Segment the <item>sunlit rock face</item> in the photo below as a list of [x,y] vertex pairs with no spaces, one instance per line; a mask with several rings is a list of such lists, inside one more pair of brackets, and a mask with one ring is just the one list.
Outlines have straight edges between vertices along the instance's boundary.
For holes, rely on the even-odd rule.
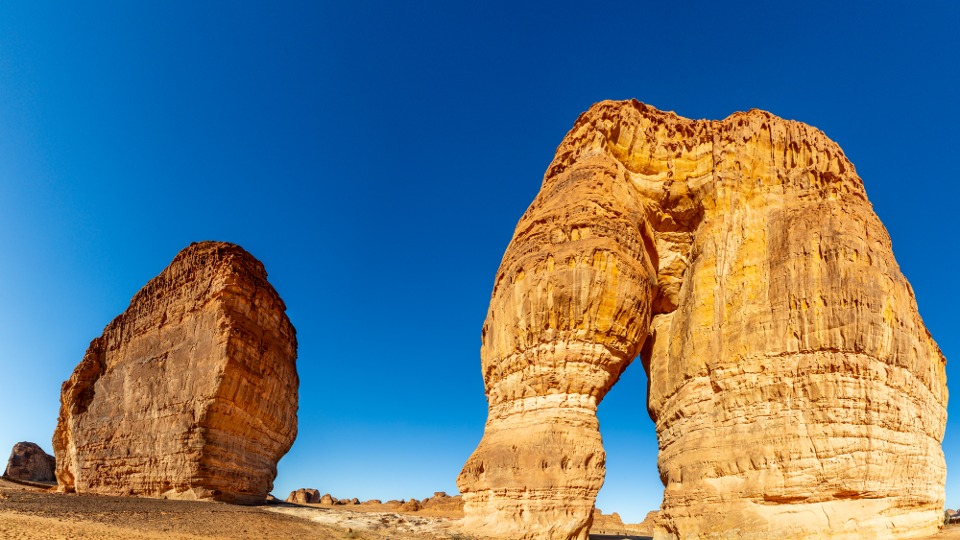
[[263,264],[237,245],[217,242],[194,243],[179,253],[169,266],[135,295],[126,311],[108,324],[102,336],[94,339],[80,364],[62,387],[60,416],[53,440],[57,463],[56,477],[61,490],[92,493],[217,500],[241,503],[262,503],[272,487],[278,460],[288,451],[296,436],[299,381],[295,365],[297,346],[295,331],[286,315],[284,303],[268,281]]
[[656,526],[656,538],[843,538],[923,536],[936,530],[943,517],[945,467],[941,444],[946,418],[945,360],[920,319],[913,293],[894,260],[889,236],[867,200],[863,184],[840,148],[817,129],[755,110],[718,121],[692,121],[631,101],[599,103],[582,115],[560,145],[539,194],[520,221],[497,274],[483,335],[481,357],[489,410],[484,437],[457,480],[465,502],[465,528],[484,535],[528,539],[586,539],[595,498],[604,476],[604,456],[595,413],[597,405],[638,352],[650,379],[648,407],[660,440],[658,467],[666,490]]

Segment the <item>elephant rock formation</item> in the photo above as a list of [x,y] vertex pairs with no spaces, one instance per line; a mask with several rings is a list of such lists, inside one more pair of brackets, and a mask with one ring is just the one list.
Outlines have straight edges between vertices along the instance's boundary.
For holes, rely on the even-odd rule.
[[597,405],[638,353],[649,378],[648,408],[659,438],[658,466],[665,490],[655,538],[859,538],[871,535],[909,537],[935,532],[942,521],[945,467],[941,445],[946,417],[945,359],[921,321],[913,293],[894,260],[890,238],[869,203],[862,182],[840,148],[817,129],[754,109],[720,121],[693,121],[634,102],[605,101],[585,112],[565,137],[545,175],[541,191],[520,220],[497,275],[482,335],[482,370],[489,407],[484,437],[457,479],[465,505],[465,529],[489,536],[531,539],[587,539],[595,497],[603,481],[605,458],[595,413]]
[[219,500],[246,504],[263,503],[274,482],[277,461],[288,451],[296,437],[299,381],[296,369],[296,332],[286,315],[284,303],[268,281],[263,264],[237,245],[218,242],[194,243],[179,253],[170,265],[135,294],[128,309],[106,327],[102,336],[93,340],[82,361],[62,387],[60,416],[53,439],[60,490],[104,494]]

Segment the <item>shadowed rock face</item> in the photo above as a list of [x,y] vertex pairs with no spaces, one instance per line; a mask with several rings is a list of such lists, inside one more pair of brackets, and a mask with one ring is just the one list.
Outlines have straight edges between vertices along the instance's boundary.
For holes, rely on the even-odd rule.
[[55,458],[47,454],[36,444],[31,442],[18,442],[13,447],[4,474],[11,479],[23,481],[44,482],[51,482],[55,480]]
[[243,503],[261,503],[272,487],[278,461],[289,449],[297,434],[298,380],[295,363],[297,346],[294,328],[285,314],[285,305],[268,281],[263,265],[238,245],[216,242],[194,243],[179,253],[169,266],[135,295],[128,309],[109,324],[101,337],[94,339],[80,364],[62,387],[60,416],[53,440],[57,463],[57,477],[61,490],[107,494],[212,499]]
[[481,359],[489,410],[484,437],[457,480],[465,502],[466,527],[481,534],[526,539],[586,539],[595,497],[603,481],[605,460],[595,414],[597,405],[638,352],[649,377],[648,409],[659,435],[659,469],[666,491],[655,529],[658,538],[779,538],[929,535],[942,520],[945,468],[941,445],[946,416],[945,360],[920,319],[913,293],[894,260],[889,236],[869,204],[861,181],[839,147],[814,128],[755,110],[718,121],[692,121],[633,102],[601,102],[582,115],[561,144],[538,195],[520,221],[498,272],[483,333]]

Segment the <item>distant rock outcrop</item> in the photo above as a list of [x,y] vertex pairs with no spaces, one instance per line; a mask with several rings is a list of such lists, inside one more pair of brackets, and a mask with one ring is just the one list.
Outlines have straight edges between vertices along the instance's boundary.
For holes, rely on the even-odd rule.
[[400,506],[399,510],[406,512],[415,512],[421,510],[421,506],[419,501],[415,499],[410,499],[409,501],[405,502]]
[[13,447],[5,471],[5,476],[14,480],[34,482],[55,482],[55,458],[42,450],[37,444],[30,442],[18,442]]
[[652,535],[654,531],[655,525],[659,513],[657,510],[648,512],[643,521],[635,526],[634,529],[642,533]]
[[298,382],[296,367],[297,342],[294,329],[286,315],[284,303],[268,281],[263,264],[238,246],[217,241],[191,244],[132,298],[129,308],[106,327],[102,336],[93,340],[82,361],[62,387],[60,416],[53,440],[57,464],[57,477],[61,490],[104,494],[206,499],[252,504],[263,502],[272,487],[278,460],[288,451],[297,434]]
[[286,501],[287,502],[298,504],[315,504],[320,502],[320,494],[317,489],[301,488],[291,492]]
[[735,114],[722,121],[693,121],[634,102],[606,101],[582,114],[560,145],[537,196],[519,222],[496,277],[482,336],[481,362],[489,413],[482,440],[457,479],[465,504],[465,527],[479,536],[545,540],[586,539],[606,465],[595,409],[638,353],[649,376],[648,412],[656,425],[664,500],[655,525],[657,538],[833,538],[915,536],[935,533],[943,520],[945,467],[942,449],[947,399],[945,360],[919,316],[913,292],[894,260],[890,238],[868,201],[863,183],[840,148],[817,129],[757,110]]
[[591,535],[597,534],[608,535],[641,536],[652,536],[654,531],[653,521],[657,514],[656,511],[649,512],[643,522],[636,524],[632,524],[624,523],[620,515],[616,512],[609,514],[603,513],[599,508],[595,508],[593,514],[593,519],[590,531]]
[[446,512],[455,512],[462,511],[463,507],[463,501],[461,495],[450,496],[445,492],[435,492],[433,496],[423,499],[420,503],[421,509],[426,510],[432,510]]

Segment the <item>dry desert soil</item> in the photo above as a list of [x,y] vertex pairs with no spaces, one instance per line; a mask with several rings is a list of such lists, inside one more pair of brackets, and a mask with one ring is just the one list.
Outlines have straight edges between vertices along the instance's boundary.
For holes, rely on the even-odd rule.
[[301,506],[283,503],[252,507],[216,503],[88,495],[62,494],[0,480],[0,538],[14,540],[90,539],[171,540],[246,540],[302,538],[379,540],[438,539],[456,538],[449,528],[454,519],[389,513],[357,512]]
[[[7,540],[100,539],[149,540],[256,540],[267,539],[314,538],[328,540],[354,539],[361,540],[466,540],[471,538],[458,533],[455,516],[445,516],[438,512],[422,513],[385,512],[362,505],[351,510],[279,503],[256,507],[247,507],[216,503],[86,495],[60,494],[43,489],[0,480],[0,538]],[[591,540],[642,540],[650,537],[610,534],[591,535]],[[940,540],[960,540],[960,526],[945,529],[932,538]]]

